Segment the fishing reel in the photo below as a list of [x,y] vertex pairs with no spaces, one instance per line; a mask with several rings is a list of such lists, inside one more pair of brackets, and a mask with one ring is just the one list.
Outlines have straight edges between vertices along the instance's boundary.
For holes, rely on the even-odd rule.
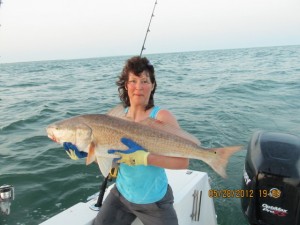
[[4,185],[0,186],[0,208],[2,213],[6,215],[9,215],[10,213],[10,207],[11,203],[14,199],[14,187],[11,185]]

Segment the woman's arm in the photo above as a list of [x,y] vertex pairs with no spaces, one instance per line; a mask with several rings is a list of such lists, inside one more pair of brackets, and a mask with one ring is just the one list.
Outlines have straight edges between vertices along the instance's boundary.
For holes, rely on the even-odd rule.
[[[158,155],[151,153],[150,152],[147,159],[148,165],[151,165],[160,167],[168,169],[184,169],[188,168],[189,164],[189,159],[187,158],[172,157],[166,156]],[[180,127],[176,119],[172,114],[172,113],[167,110],[160,110],[157,116],[157,120],[159,120],[165,123],[175,127],[180,129]]]
[[168,169],[187,169],[189,165],[189,159],[187,158],[172,157],[166,156],[158,155],[151,153],[150,152],[147,159],[148,165],[151,165]]

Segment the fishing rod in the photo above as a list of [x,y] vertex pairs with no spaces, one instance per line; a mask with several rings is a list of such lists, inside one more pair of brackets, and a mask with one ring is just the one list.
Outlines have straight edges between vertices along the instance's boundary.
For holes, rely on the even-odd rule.
[[[93,205],[90,206],[90,210],[91,209],[95,211],[98,211],[99,209],[102,205],[102,203],[105,191],[107,187],[107,183],[111,178],[115,178],[117,173],[115,169],[116,168],[112,168],[111,172],[110,173],[105,179],[100,187],[100,191],[98,197],[97,203]],[[146,33],[142,47],[140,54],[140,58],[142,55],[143,50],[145,50],[145,44],[147,37],[147,36],[150,31],[150,26],[153,16],[154,18],[154,13],[157,2],[157,0],[156,0],[154,6],[150,19]],[[1,3],[1,0],[0,1]]]
[[157,4],[157,0],[156,0],[154,5],[152,13],[150,19],[146,33],[142,47],[140,54],[141,57],[142,55],[143,50],[147,49],[145,48],[145,44],[147,37],[147,36],[150,31],[150,28],[149,30],[151,22],[153,17],[154,17],[154,14],[155,8]]

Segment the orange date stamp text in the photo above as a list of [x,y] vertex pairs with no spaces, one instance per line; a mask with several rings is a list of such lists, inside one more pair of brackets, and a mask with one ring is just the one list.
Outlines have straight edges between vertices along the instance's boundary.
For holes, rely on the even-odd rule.
[[269,196],[268,195],[268,191],[266,190],[255,190],[257,191],[249,189],[251,190],[238,189],[234,190],[228,189],[210,189],[208,192],[208,196],[211,198],[252,198],[256,195],[261,198]]

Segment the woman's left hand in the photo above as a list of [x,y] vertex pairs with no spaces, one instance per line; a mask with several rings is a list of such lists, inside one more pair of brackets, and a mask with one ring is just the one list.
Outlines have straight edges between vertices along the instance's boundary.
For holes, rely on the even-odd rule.
[[128,147],[128,150],[114,150],[112,149],[108,150],[108,153],[111,154],[115,154],[120,156],[120,158],[118,158],[116,162],[119,163],[124,163],[130,166],[143,165],[148,165],[148,160],[147,160],[149,153],[150,152],[145,151],[143,147],[139,145],[130,139],[125,138],[121,138],[121,142]]

